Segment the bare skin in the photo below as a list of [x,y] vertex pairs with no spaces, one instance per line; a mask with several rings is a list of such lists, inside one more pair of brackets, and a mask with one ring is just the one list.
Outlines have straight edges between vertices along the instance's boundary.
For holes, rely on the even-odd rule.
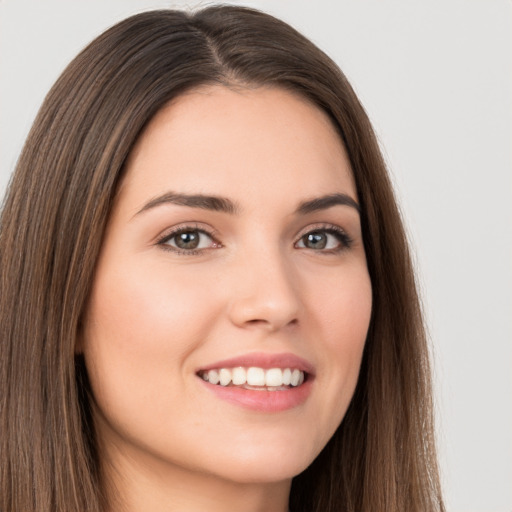
[[[371,286],[362,239],[356,192],[348,158],[337,133],[326,115],[295,95],[278,89],[234,90],[216,85],[188,93],[162,109],[149,124],[132,152],[106,234],[85,319],[85,330],[78,349],[84,353],[95,401],[94,415],[100,441],[103,467],[114,497],[112,511],[137,512],[213,512],[231,510],[247,512],[287,512],[291,480],[314,460],[340,424],[354,392],[371,313]],[[284,384],[277,390],[250,388],[251,403],[235,388],[234,401],[226,399],[219,385],[204,380],[215,363],[240,356],[260,361],[272,356],[275,366],[301,366],[306,380],[294,389]],[[273,393],[284,393],[277,407],[267,405]]]

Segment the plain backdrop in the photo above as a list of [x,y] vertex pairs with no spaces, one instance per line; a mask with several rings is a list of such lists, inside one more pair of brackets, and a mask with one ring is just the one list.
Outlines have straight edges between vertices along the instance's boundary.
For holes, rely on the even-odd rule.
[[[452,512],[512,512],[512,299],[512,151],[512,2],[508,0],[259,0],[232,3],[252,6],[270,12],[295,26],[331,56],[348,76],[374,123],[394,179],[415,253],[433,350],[441,468],[448,509]],[[4,191],[27,133],[44,95],[65,66],[83,46],[109,26],[130,14],[156,7],[198,7],[207,2],[131,0],[0,0],[0,193]]]

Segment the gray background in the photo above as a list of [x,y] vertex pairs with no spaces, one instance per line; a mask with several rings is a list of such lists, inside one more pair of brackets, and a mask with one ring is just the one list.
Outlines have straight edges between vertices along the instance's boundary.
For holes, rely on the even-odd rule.
[[[353,84],[377,130],[397,188],[415,252],[433,349],[442,476],[450,512],[512,512],[512,355],[511,344],[512,282],[511,199],[512,153],[512,45],[511,28],[512,4],[509,0],[273,0],[238,2],[265,10],[293,24],[337,61]],[[0,0],[0,193],[4,191],[24,139],[45,93],[71,58],[96,35],[123,17],[146,9],[165,6],[199,6],[207,3],[131,0]]]

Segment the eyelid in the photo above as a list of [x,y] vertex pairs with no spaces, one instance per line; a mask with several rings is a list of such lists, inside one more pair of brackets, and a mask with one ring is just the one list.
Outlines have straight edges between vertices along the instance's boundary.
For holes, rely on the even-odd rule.
[[311,232],[318,231],[328,231],[330,230],[348,235],[347,231],[337,224],[333,224],[328,222],[319,222],[308,225],[300,230],[296,236],[297,241],[307,234]]
[[347,231],[338,225],[330,223],[314,223],[316,224],[309,225],[302,229],[297,236],[294,246],[296,246],[302,239],[305,235],[315,232],[325,232],[339,236],[341,247],[336,249],[316,250],[316,252],[331,253],[340,252],[351,247],[354,241],[347,232]]
[[[190,255],[198,254],[213,248],[218,248],[223,245],[218,241],[215,230],[210,227],[200,223],[193,222],[191,223],[186,222],[174,226],[163,231],[156,239],[154,243],[164,250],[179,254]],[[213,242],[211,247],[206,248],[185,250],[166,244],[166,242],[180,233],[187,232],[190,231],[199,232],[209,237]]]
[[[217,231],[210,226],[195,222],[186,222],[171,227],[163,231],[155,240],[155,244],[164,250],[183,255],[195,255],[203,253],[209,250],[222,247],[222,244],[218,241]],[[348,248],[352,245],[353,241],[346,231],[338,225],[330,223],[317,223],[306,226],[296,236],[294,247],[301,241],[303,237],[310,233],[317,232],[325,232],[333,235],[338,236],[340,247],[335,249],[313,249],[305,247],[303,248],[328,254],[340,252]],[[209,237],[212,241],[212,245],[205,248],[187,250],[178,248],[166,243],[170,239],[179,234],[188,231],[194,231],[199,232]]]

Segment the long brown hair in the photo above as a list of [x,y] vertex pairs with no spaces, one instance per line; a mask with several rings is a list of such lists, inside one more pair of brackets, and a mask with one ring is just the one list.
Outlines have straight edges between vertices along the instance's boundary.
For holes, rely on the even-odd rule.
[[290,502],[291,510],[309,512],[431,512],[444,510],[439,484],[433,432],[432,403],[428,352],[412,266],[403,227],[380,151],[369,120],[344,75],[326,55],[288,25],[261,12],[235,6],[219,6],[192,13],[165,10],[142,13],[121,22],[93,41],[66,69],[48,95],[34,123],[12,179],[0,220],[0,351],[0,511],[5,512],[101,512],[107,503],[99,473],[99,456],[91,422],[86,371],[74,350],[105,228],[127,156],[146,124],[166,103],[186,91],[207,84],[281,87],[302,95],[330,115],[348,152],[362,209],[362,229],[373,292],[372,317],[357,388],[343,422],[327,446],[307,470],[293,480]]

